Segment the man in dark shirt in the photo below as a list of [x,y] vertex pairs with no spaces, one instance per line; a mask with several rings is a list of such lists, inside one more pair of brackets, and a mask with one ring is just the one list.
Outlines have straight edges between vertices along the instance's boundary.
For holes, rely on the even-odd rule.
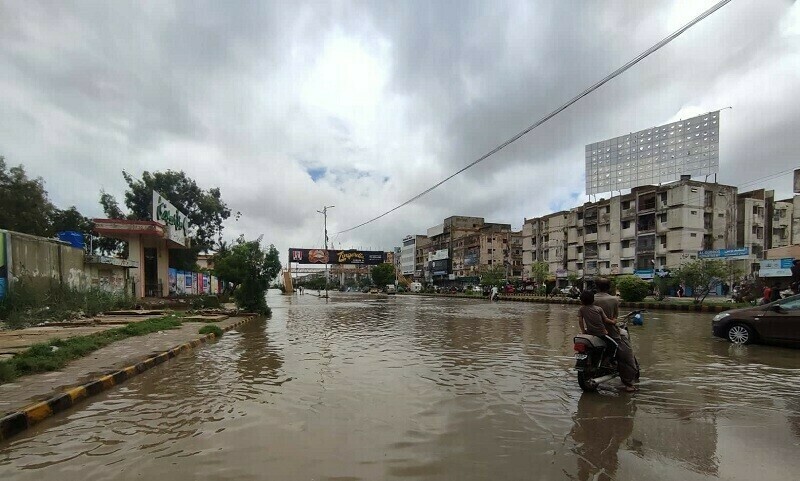
[[[639,371],[638,364],[633,353],[632,348],[628,340],[622,338],[616,325],[613,325],[608,328],[608,335],[618,344],[617,354],[618,364],[623,382],[627,379],[634,379],[639,377]],[[610,281],[605,278],[599,278],[595,283],[598,292],[594,297],[594,305],[602,308],[607,318],[616,321],[619,316],[619,311],[620,299],[609,294],[610,286]]]

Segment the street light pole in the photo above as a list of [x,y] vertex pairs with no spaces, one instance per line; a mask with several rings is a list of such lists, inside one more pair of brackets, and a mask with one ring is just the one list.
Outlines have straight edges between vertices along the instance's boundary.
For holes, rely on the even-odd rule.
[[324,246],[326,253],[325,276],[325,298],[328,299],[328,265],[327,261],[328,253],[328,246],[327,223],[327,210],[336,207],[334,206],[324,206],[322,210],[316,212],[323,214],[324,218]]

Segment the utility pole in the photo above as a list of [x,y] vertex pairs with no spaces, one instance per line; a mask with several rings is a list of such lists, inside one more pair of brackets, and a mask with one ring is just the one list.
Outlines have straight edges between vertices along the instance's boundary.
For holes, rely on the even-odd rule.
[[328,265],[327,261],[328,251],[328,246],[327,223],[327,210],[336,207],[334,206],[324,206],[322,210],[316,212],[323,214],[324,218],[324,246],[326,253],[325,276],[325,298],[328,299]]

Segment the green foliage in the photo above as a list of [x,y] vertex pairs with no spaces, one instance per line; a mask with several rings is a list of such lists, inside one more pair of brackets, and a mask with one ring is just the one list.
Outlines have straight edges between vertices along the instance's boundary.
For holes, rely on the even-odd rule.
[[88,238],[93,228],[92,221],[82,216],[74,206],[64,210],[57,209],[50,201],[44,187],[44,182],[43,178],[29,179],[23,166],[12,167],[7,169],[4,158],[0,156],[0,221],[0,228],[8,229],[33,235],[48,237],[55,235],[58,231],[76,231],[81,232]]
[[199,295],[201,296],[192,297],[190,302],[193,309],[215,308],[219,308],[221,304],[220,298],[216,295]]
[[271,244],[266,251],[260,246],[261,238],[251,241],[246,241],[241,235],[233,245],[222,250],[214,256],[214,272],[216,276],[235,285],[234,297],[240,309],[266,315],[270,315],[270,310],[266,304],[265,295],[271,281],[277,277],[280,272],[281,266],[277,249]]
[[10,327],[19,328],[47,320],[59,321],[74,318],[80,315],[93,316],[105,311],[117,309],[129,308],[134,305],[134,299],[119,293],[112,293],[98,288],[94,288],[83,291],[64,286],[55,281],[48,284],[43,284],[27,277],[22,277],[16,281],[3,300],[0,300],[0,318],[5,319]]
[[372,268],[371,273],[372,280],[374,281],[375,285],[381,288],[389,284],[394,284],[395,280],[395,267],[389,263],[383,263]]
[[531,278],[540,284],[544,283],[550,275],[549,266],[546,262],[540,261],[536,261],[531,266]]
[[577,286],[579,277],[574,273],[568,273],[567,278],[569,285],[573,286]]
[[212,324],[206,324],[200,328],[199,333],[200,334],[204,335],[212,333],[218,338],[222,336],[224,332],[219,326]]
[[488,286],[503,286],[506,278],[506,273],[504,267],[497,265],[499,266],[494,266],[486,271],[481,275],[481,284]]
[[624,275],[626,276],[621,276],[616,279],[616,288],[620,291],[620,295],[623,301],[634,302],[639,302],[645,299],[651,292],[649,283],[636,276],[630,275]]
[[737,275],[736,269],[726,261],[713,259],[697,259],[685,264],[677,270],[672,273],[674,278],[691,288],[694,296],[695,302],[701,304],[709,293],[725,280]]
[[181,325],[180,320],[174,315],[127,324],[123,327],[85,336],[54,340],[47,343],[37,344],[7,360],[0,362],[0,383],[10,382],[20,376],[42,372],[47,372],[63,368],[69,361],[82,357],[113,342],[130,337],[138,336],[169,329],[175,329]]
[[29,179],[22,165],[16,166],[6,170],[6,164],[4,158],[0,156],[0,211],[0,228],[18,231],[34,235],[47,236],[50,232],[50,225],[49,220],[53,208],[44,189],[44,182],[42,178]]

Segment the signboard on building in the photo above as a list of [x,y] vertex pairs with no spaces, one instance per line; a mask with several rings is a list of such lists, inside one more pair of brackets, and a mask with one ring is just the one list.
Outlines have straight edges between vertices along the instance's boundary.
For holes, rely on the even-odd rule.
[[177,288],[178,284],[178,273],[177,269],[173,268],[168,268],[169,288],[169,293],[171,296],[177,294],[178,292]]
[[783,259],[769,260],[761,260],[758,273],[758,277],[788,277],[792,276],[791,268],[794,260],[793,258],[781,258]]
[[677,180],[684,174],[695,176],[707,175],[719,172],[719,110],[706,114],[610,139],[586,145],[585,152],[586,194],[593,194],[616,191],[643,185],[651,185]]
[[634,269],[634,274],[642,279],[652,279],[654,275],[654,269],[636,269],[635,271]]
[[703,259],[717,259],[721,258],[734,260],[735,259],[748,259],[750,255],[749,247],[741,247],[743,248],[727,249],[706,250],[698,252],[698,258]]
[[448,249],[441,249],[429,254],[428,260],[431,261],[447,259],[449,258],[449,253]]
[[377,265],[386,262],[386,257],[383,251],[340,250],[310,249],[290,248],[289,257],[290,262],[301,264],[337,264],[360,265]]
[[560,268],[556,270],[556,277],[559,278],[565,278],[568,276],[568,272],[566,269],[562,269]]
[[480,254],[478,249],[472,249],[465,252],[464,257],[464,266],[475,266],[479,264]]
[[794,172],[794,180],[793,184],[794,188],[793,190],[795,194],[796,194],[800,193],[800,169],[795,169]]
[[433,276],[440,275],[447,275],[449,268],[449,259],[440,259],[438,260],[434,260],[429,263],[429,270]]
[[161,223],[165,225],[167,238],[172,241],[182,246],[186,246],[186,239],[188,231],[188,220],[185,214],[181,212],[157,192],[153,190],[152,216],[152,220]]

